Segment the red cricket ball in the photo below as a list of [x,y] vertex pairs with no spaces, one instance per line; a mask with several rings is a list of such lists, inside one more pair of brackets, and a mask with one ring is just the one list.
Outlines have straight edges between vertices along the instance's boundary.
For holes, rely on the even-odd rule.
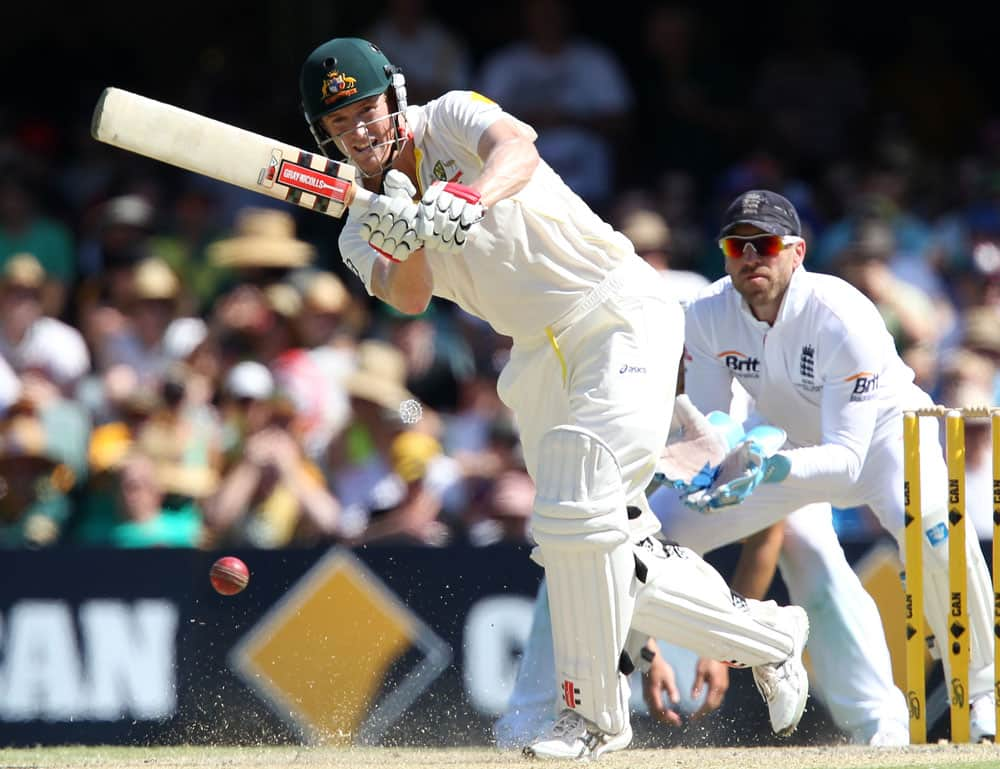
[[250,574],[247,566],[241,559],[231,556],[226,556],[218,559],[214,562],[210,570],[210,580],[215,590],[222,595],[234,595],[242,591],[248,585]]

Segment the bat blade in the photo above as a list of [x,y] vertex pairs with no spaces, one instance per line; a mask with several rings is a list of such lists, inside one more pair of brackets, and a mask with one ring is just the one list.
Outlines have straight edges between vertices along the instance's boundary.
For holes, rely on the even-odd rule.
[[356,201],[366,205],[374,195],[355,182],[354,167],[182,108],[109,86],[103,92],[94,110],[91,131],[95,140],[189,171],[338,218]]

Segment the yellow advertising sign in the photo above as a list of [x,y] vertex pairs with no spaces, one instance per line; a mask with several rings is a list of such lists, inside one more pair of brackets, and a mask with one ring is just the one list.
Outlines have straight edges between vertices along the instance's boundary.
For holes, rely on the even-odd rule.
[[[451,648],[398,599],[381,580],[350,552],[336,547],[299,580],[234,649],[230,658],[235,670],[311,743],[348,744],[375,742],[450,663]],[[421,660],[394,682],[387,680],[394,666],[412,651]]]

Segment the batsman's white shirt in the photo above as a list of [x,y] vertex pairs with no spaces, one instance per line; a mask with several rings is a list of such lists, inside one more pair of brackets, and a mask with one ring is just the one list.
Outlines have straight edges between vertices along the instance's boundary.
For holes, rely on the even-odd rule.
[[[594,431],[610,445],[622,466],[627,499],[640,501],[645,511],[634,531],[645,536],[660,527],[642,497],[668,430],[681,347],[683,319],[679,304],[668,296],[656,271],[636,254],[630,240],[599,218],[543,160],[522,191],[489,207],[460,255],[426,251],[434,282],[434,295],[452,301],[514,340],[511,359],[500,378],[499,393],[516,414],[528,469],[534,476],[539,438],[551,427],[568,422]],[[475,92],[453,91],[425,105],[408,107],[406,116],[416,154],[420,193],[438,179],[470,184],[479,177],[484,166],[476,151],[483,133],[495,120],[509,116],[494,102]],[[371,292],[372,267],[380,256],[360,236],[358,219],[352,212],[340,235],[341,256]]]

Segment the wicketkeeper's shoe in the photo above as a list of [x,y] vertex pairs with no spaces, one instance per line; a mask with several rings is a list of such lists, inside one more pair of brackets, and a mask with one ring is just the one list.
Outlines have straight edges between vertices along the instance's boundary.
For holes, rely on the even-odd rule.
[[971,704],[970,727],[970,743],[978,743],[986,740],[993,741],[996,735],[996,714],[994,694],[988,693],[979,696],[972,700]]
[[522,751],[526,757],[542,759],[583,760],[595,759],[606,752],[625,749],[631,743],[632,731],[630,724],[619,735],[606,734],[574,710],[568,708],[563,710],[548,732]]
[[805,611],[797,606],[788,606],[781,609],[789,615],[794,647],[791,656],[782,662],[760,665],[753,668],[753,674],[756,685],[768,706],[770,721],[773,731],[779,736],[786,736],[794,732],[802,716],[808,696],[808,675],[802,663],[802,653],[809,634],[809,622]]

